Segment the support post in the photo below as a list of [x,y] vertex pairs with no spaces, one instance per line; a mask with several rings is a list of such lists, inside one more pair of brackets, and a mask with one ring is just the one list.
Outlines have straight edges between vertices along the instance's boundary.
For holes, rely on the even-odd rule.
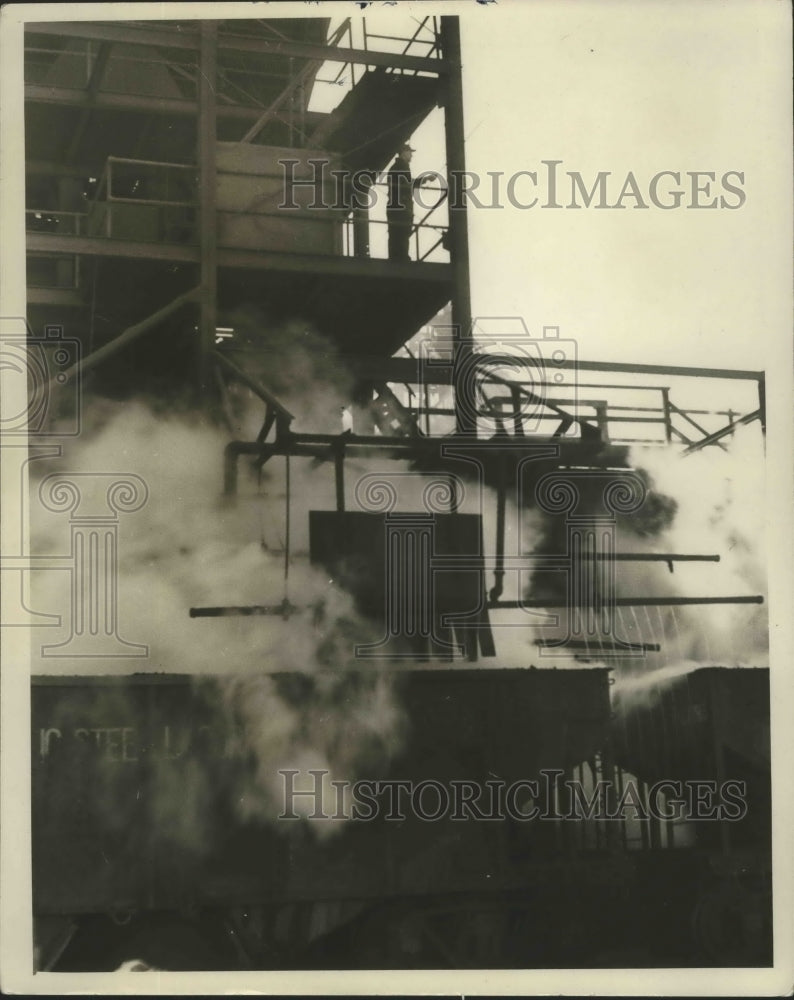
[[217,67],[217,21],[201,21],[198,136],[199,192],[200,276],[201,292],[200,299],[199,350],[197,370],[199,391],[206,391],[210,383],[210,353],[214,347],[217,305],[216,176],[216,89]]
[[[474,435],[476,431],[475,403],[470,372],[472,349],[471,335],[472,319],[471,314],[467,216],[465,203],[459,197],[460,193],[453,185],[449,207],[449,248],[453,275],[452,318],[455,340],[455,361],[454,365],[456,430],[460,434]],[[462,176],[465,169],[465,140],[463,112],[462,72],[459,21],[458,16],[442,16],[440,33],[443,59],[448,69],[446,81],[444,117],[447,168],[451,179]]]
[[663,387],[661,390],[663,409],[663,417],[665,432],[665,440],[668,445],[672,443],[673,432],[671,416],[669,393],[669,388]]
[[499,467],[497,493],[496,557],[494,572],[494,585],[489,593],[489,600],[493,603],[499,600],[503,592],[503,583],[505,574],[504,565],[505,539],[505,522],[507,479],[506,456],[502,453],[499,457]]
[[335,445],[334,452],[335,476],[336,506],[338,512],[344,512],[345,508],[344,464],[345,450],[344,442],[340,441]]
[[111,50],[111,44],[107,42],[102,42],[99,47],[96,57],[86,88],[86,97],[87,103],[81,111],[79,120],[72,134],[65,158],[67,164],[72,164],[80,147],[87,126],[105,73]]

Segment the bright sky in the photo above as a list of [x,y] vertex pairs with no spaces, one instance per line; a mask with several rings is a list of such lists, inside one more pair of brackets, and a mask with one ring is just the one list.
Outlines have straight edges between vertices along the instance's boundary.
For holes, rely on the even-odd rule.
[[[523,315],[533,334],[549,324],[578,341],[580,357],[607,360],[746,368],[770,366],[770,346],[786,338],[790,328],[790,44],[787,5],[777,2],[648,0],[642,4],[581,0],[505,0],[497,5],[444,4],[445,12],[461,12],[468,170],[479,172],[504,171],[505,178],[519,171],[537,171],[539,183],[545,175],[542,160],[560,160],[560,202],[570,203],[570,183],[564,171],[578,171],[589,190],[600,171],[609,171],[607,203],[614,204],[631,170],[647,203],[650,179],[661,171],[679,172],[686,193],[678,210],[636,209],[630,196],[621,210],[531,208],[471,209],[469,215],[473,315]],[[720,184],[728,170],[745,174],[727,179],[744,190],[745,202],[739,209],[693,209],[689,171],[711,171],[717,176],[711,196],[725,194],[733,205],[739,200]],[[414,173],[438,168],[444,152],[438,115],[415,134]],[[374,4],[366,11],[368,29],[394,31],[398,10]],[[430,4],[400,5],[401,21],[430,13]],[[523,201],[533,198],[531,181],[525,177],[515,190]],[[663,178],[659,200],[677,185]]]
[[766,336],[789,336],[790,206],[790,74],[785,5],[769,3],[591,2],[542,2],[530,4],[507,3],[494,18],[488,8],[462,20],[469,170],[542,170],[542,159],[563,160],[559,170],[579,171],[590,188],[599,171],[610,171],[611,204],[616,201],[627,173],[632,170],[642,190],[659,171],[745,172],[746,203],[738,210],[637,210],[629,197],[624,210],[510,209],[469,213],[474,311],[522,311],[530,325],[554,324],[579,342],[580,356],[600,359],[761,368]]

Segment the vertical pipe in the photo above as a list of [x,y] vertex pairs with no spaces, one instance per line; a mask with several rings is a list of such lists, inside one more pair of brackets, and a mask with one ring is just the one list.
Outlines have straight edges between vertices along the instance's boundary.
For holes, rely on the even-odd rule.
[[762,432],[765,438],[766,430],[766,419],[765,396],[765,377],[761,376],[757,381],[757,388]]
[[213,349],[216,328],[217,292],[216,188],[216,111],[217,21],[206,20],[201,22],[199,105],[198,120],[199,216],[200,251],[201,256],[199,346],[197,370],[199,389],[206,392],[210,382],[210,353]]
[[290,515],[291,493],[290,460],[289,451],[285,456],[285,542],[284,565],[284,583],[285,591],[284,595],[286,600],[288,596],[287,590],[289,573],[290,549]]
[[[627,824],[625,814],[618,819],[621,839],[621,846],[624,851],[628,851],[628,835]],[[617,798],[618,802],[622,801],[624,792],[623,771],[622,767],[618,767],[616,774],[616,784]]]
[[466,207],[455,180],[465,172],[465,135],[464,130],[462,74],[459,22],[458,16],[442,16],[440,34],[443,59],[447,65],[445,104],[444,112],[446,156],[450,185],[449,218],[449,245],[453,278],[452,307],[452,321],[456,343],[455,356],[455,408],[457,433],[476,434],[475,402],[470,378],[465,378],[472,354],[469,261]]
[[667,444],[672,444],[672,430],[671,415],[669,397],[669,388],[661,388],[663,408],[663,417],[665,429],[665,437]]
[[344,471],[344,444],[339,444],[334,454],[335,470],[336,504],[338,512],[343,512],[345,508]]
[[105,234],[109,239],[112,235],[112,161],[109,157],[107,165],[106,200],[105,229]]
[[504,567],[505,525],[507,479],[506,458],[504,452],[499,451],[499,474],[497,488],[497,512],[494,577],[494,585],[489,595],[491,602],[499,599],[503,592],[503,583],[505,574]]
[[516,385],[510,389],[511,395],[511,404],[513,411],[513,425],[514,437],[524,437],[524,430],[521,407],[521,397],[519,389]]
[[293,66],[295,61],[290,57],[288,61],[288,84],[290,89],[289,98],[289,107],[288,130],[289,140],[288,144],[291,148],[295,145],[294,138],[294,117],[295,95],[293,86],[294,72]]

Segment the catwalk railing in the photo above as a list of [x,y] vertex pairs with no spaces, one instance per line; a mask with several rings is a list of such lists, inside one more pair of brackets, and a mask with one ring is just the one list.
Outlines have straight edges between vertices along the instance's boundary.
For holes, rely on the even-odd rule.
[[[198,239],[197,166],[191,165],[116,157],[109,157],[83,212],[31,208],[26,214],[27,231],[196,246]],[[381,259],[387,258],[386,218],[373,218],[368,211],[336,204],[317,212],[305,207],[296,213],[278,207],[282,175],[263,175],[263,198],[275,206],[268,211],[258,203],[240,211],[218,209],[219,246],[236,246],[235,223],[246,223],[245,246],[255,250],[258,236],[262,249],[291,252],[290,225],[330,228],[330,238],[312,241],[313,253]],[[449,261],[446,245],[447,219],[447,190],[437,184],[428,184],[411,231],[411,256],[414,261]],[[380,205],[386,204],[387,184],[384,176],[373,183],[373,199]]]
[[[683,445],[687,455],[709,446],[723,449],[739,427],[758,421],[764,430],[764,372],[667,366],[617,364],[572,360],[547,364],[535,358],[482,353],[477,356],[475,410],[483,432],[510,434],[519,437],[536,434],[556,437],[581,435],[583,426],[596,430],[601,440],[617,445],[667,446]],[[392,365],[391,389],[427,438],[453,433],[456,405],[448,365],[442,378],[434,375],[438,359],[418,358],[406,347],[407,358],[394,358],[384,364],[384,375]],[[625,382],[579,380],[587,372],[669,376],[683,392],[681,380],[704,379],[725,382],[738,380],[756,384],[758,407],[679,405],[671,398],[671,385]],[[511,368],[511,378],[500,373]]]

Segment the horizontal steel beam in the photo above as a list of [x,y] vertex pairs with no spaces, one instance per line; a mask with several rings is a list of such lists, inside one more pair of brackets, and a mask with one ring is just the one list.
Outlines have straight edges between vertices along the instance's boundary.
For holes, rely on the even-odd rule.
[[80,164],[69,164],[61,162],[36,160],[26,160],[25,169],[27,175],[56,177],[84,177],[95,176],[101,168],[97,163],[90,165],[86,163]]
[[28,286],[26,297],[27,305],[41,305],[62,306],[78,308],[85,306],[85,302],[81,294],[73,289],[45,288],[40,287]]
[[85,236],[75,236],[51,233],[27,232],[27,249],[29,253],[42,252],[141,259],[192,262],[198,263],[200,259],[199,247],[189,245],[142,242]]
[[105,109],[127,110],[182,115],[195,115],[197,111],[197,103],[189,100],[128,94],[100,92],[92,100],[86,90],[79,88],[69,88],[27,84],[25,88],[25,100],[32,103],[41,103]]
[[452,265],[444,263],[411,262],[405,263],[383,259],[325,255],[308,255],[221,247],[218,251],[218,266],[245,269],[257,269],[264,268],[280,271],[367,278],[403,278],[426,282],[452,283]]
[[[403,382],[414,382],[420,380],[420,372],[428,384],[450,384],[452,366],[438,361],[428,364],[424,359],[361,357],[353,361],[364,377],[379,377],[388,381]],[[763,380],[766,374],[762,371],[684,367],[673,366],[589,361],[565,361],[553,366],[580,371],[624,372],[628,374],[660,374],[677,376],[745,380]],[[525,364],[529,367],[537,366],[537,360],[528,357]],[[521,356],[511,356],[511,363],[521,364]],[[488,355],[482,355],[483,365],[489,365]],[[619,388],[632,389],[636,387],[626,385]],[[599,386],[590,385],[593,389]]]
[[[218,266],[243,269],[265,269],[283,272],[357,277],[386,278],[408,278],[418,281],[445,283],[451,281],[451,265],[439,263],[396,262],[387,260],[327,255],[309,255],[220,247],[217,254]],[[200,262],[200,252],[197,246],[185,244],[169,244],[50,233],[30,232],[26,235],[28,253],[57,253],[124,258]]]
[[51,22],[40,22],[28,21],[25,26],[26,37],[32,34],[50,35],[58,37],[76,38],[163,47],[186,50],[199,50],[200,38],[198,31],[186,31],[155,26],[159,22],[152,22],[153,28],[146,27],[89,21]]
[[[271,39],[240,35],[218,34],[218,49],[222,51],[247,52],[266,55],[389,67],[443,74],[448,71],[444,60],[419,56],[276,39]],[[160,27],[124,26],[105,23],[72,21],[68,22],[27,22],[25,31],[40,34],[188,50],[198,50],[200,43],[199,31],[176,30]]]
[[[578,371],[590,371],[621,372],[633,374],[650,374],[723,379],[755,380],[764,379],[765,375],[763,371],[664,365],[579,361],[563,361],[553,364],[555,368],[572,369]],[[530,364],[538,364],[533,359]]]
[[[198,113],[198,102],[187,99],[164,98],[141,95],[98,92],[92,99],[86,89],[43,86],[28,84],[25,88],[25,100],[31,103],[61,105],[85,108],[137,111],[149,113],[195,117]],[[254,123],[262,113],[262,107],[236,104],[219,104],[217,106],[217,117]],[[321,126],[329,116],[325,113],[305,112],[305,119],[312,128]]]

